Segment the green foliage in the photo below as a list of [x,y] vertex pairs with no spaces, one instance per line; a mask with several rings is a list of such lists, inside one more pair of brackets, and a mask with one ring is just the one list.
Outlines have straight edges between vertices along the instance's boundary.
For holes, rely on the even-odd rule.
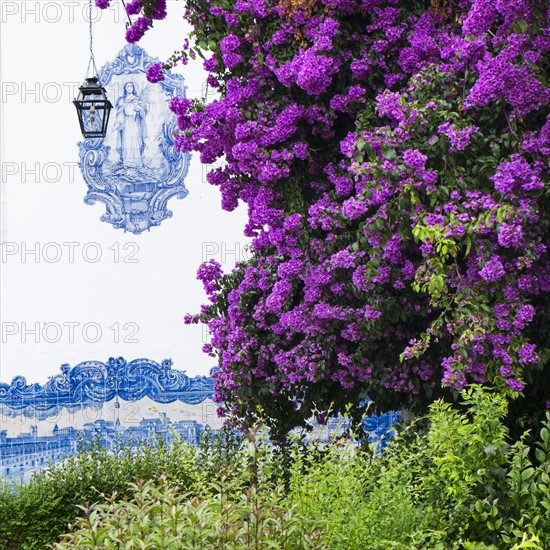
[[[198,454],[198,460],[194,469],[197,475],[192,486],[185,491],[169,482],[166,476],[157,479],[130,485],[134,496],[131,500],[114,495],[105,503],[83,508],[85,513],[60,543],[53,547],[57,550],[66,550],[76,548],[134,548],[188,550],[219,548],[259,549],[316,548],[316,533],[302,532],[306,519],[295,514],[293,505],[288,506],[284,494],[284,487],[273,478],[273,468],[277,460],[273,448],[257,434],[257,428],[247,433],[247,440],[239,444],[225,435],[221,439],[206,442]],[[218,451],[228,447],[235,452],[222,455]],[[214,469],[216,465],[224,467],[219,470]],[[295,545],[296,539],[304,542]],[[223,455],[226,463],[220,463]]]
[[62,542],[55,546],[57,550],[79,548],[108,548],[187,549],[191,550],[217,548],[291,548],[289,538],[300,526],[291,509],[286,511],[276,500],[280,498],[279,491],[270,494],[264,491],[260,493],[253,487],[244,491],[241,499],[230,499],[225,492],[212,493],[202,498],[178,492],[176,488],[165,485],[165,478],[156,482],[150,481],[135,485],[135,498],[131,501],[111,501],[91,508],[85,508],[85,517],[78,521],[74,532],[66,536]]
[[[57,537],[66,529],[67,522],[62,519],[67,512],[67,505],[57,493],[48,491],[42,483],[32,483],[26,486],[2,486],[0,490],[0,548],[4,550],[20,548],[25,550],[42,548]],[[74,517],[74,511],[69,517]]]
[[[313,507],[322,525],[321,530],[328,534],[331,548],[356,548],[360,547],[376,549],[399,548],[453,548],[452,541],[459,541],[468,528],[469,508],[476,501],[479,488],[505,460],[505,429],[500,422],[507,410],[503,396],[491,395],[477,388],[464,393],[464,401],[471,414],[462,413],[439,400],[433,404],[428,415],[430,427],[426,433],[419,429],[419,425],[411,427],[392,443],[382,456],[373,460],[358,456],[351,461],[338,452],[327,455],[326,462],[315,466],[304,474],[305,479],[295,478],[293,499],[298,502],[298,510]],[[328,514],[321,512],[327,505],[315,492],[319,488],[326,495],[350,486],[350,495],[342,495],[339,505],[330,505]],[[304,486],[312,488],[309,498],[304,496]],[[342,509],[342,502],[349,500],[350,506]],[[347,482],[343,483],[338,476],[345,476]],[[335,475],[327,475],[330,469]]]
[[114,453],[96,444],[74,456],[67,457],[63,462],[52,465],[49,469],[34,474],[28,484],[15,484],[0,486],[0,550],[42,548],[55,541],[80,514],[78,506],[88,502],[102,502],[115,492],[119,498],[132,496],[134,488],[131,484],[141,479],[152,479],[164,474],[169,481],[182,487],[191,486],[209,468],[197,469],[195,463],[218,467],[220,461],[215,455],[231,456],[235,443],[229,445],[225,436],[219,436],[214,447],[207,433],[202,445],[198,448],[185,444],[178,438],[169,449],[161,440],[154,445],[144,445],[138,449],[122,446]]
[[[118,459],[97,449],[79,457],[87,482],[79,489],[74,479],[78,468],[72,463],[36,477],[27,487],[0,496],[0,541],[10,541],[1,548],[42,548],[57,537],[62,502],[70,499],[72,510],[62,519],[66,523],[75,520],[75,500],[68,498],[69,491],[79,490],[81,515],[54,549],[60,550],[77,548],[218,549],[278,549],[461,550],[545,549],[550,547],[550,412],[540,426],[533,427],[538,439],[529,446],[530,434],[512,444],[504,421],[507,414],[507,400],[502,394],[474,386],[464,391],[458,407],[440,400],[431,405],[428,415],[401,432],[381,454],[374,454],[345,436],[330,442],[311,441],[299,434],[281,446],[274,445],[257,425],[242,437],[227,433],[205,438],[198,449],[179,442],[173,450],[161,446],[146,450],[131,469],[129,464],[116,466]],[[118,478],[108,468],[123,472],[126,479]],[[97,460],[96,477],[92,476],[93,460]]]

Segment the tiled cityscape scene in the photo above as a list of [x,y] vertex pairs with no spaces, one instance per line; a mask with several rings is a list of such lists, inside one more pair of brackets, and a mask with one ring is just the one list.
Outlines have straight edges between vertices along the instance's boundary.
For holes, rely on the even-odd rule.
[[[28,384],[23,377],[16,377],[11,384],[0,384],[0,479],[28,480],[32,473],[92,445],[101,445],[111,450],[124,446],[135,447],[146,444],[156,444],[161,440],[170,444],[176,436],[195,445],[206,429],[212,434],[222,426],[216,414],[216,406],[211,400],[214,381],[209,377],[189,377],[183,372],[172,368],[170,360],[159,363],[143,358],[128,362],[121,358],[111,358],[105,364],[98,361],[83,362],[72,368],[68,365],[61,366],[61,373],[51,377],[45,385]],[[386,438],[399,418],[397,412],[379,416],[373,415],[363,422],[372,444],[378,444]],[[347,422],[341,418],[331,418],[323,427],[314,422],[314,437],[329,439],[347,427]]]

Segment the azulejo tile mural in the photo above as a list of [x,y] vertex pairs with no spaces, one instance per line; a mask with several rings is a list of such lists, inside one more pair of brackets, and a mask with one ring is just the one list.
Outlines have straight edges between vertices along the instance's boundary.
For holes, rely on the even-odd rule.
[[[204,430],[214,431],[220,429],[222,422],[216,414],[216,404],[212,401],[214,379],[206,376],[189,377],[183,371],[172,368],[172,361],[168,359],[159,362],[142,358],[128,361],[120,357],[105,361],[85,361],[73,367],[65,363],[61,366],[60,373],[50,377],[46,384],[28,383],[23,376],[16,376],[10,384],[0,383],[0,478],[28,479],[32,472],[64,458],[93,443],[98,443],[112,449],[122,445],[137,446],[163,438],[168,444],[176,436],[196,445]],[[378,444],[389,434],[399,418],[397,412],[366,418],[363,424],[371,442]],[[346,427],[346,420],[334,417],[324,426],[314,425],[317,437],[329,438]]]
[[51,377],[46,384],[28,384],[24,377],[17,375],[10,384],[0,383],[0,477],[28,477],[32,471],[59,460],[94,441],[111,448],[123,444],[138,445],[161,438],[169,441],[178,434],[191,443],[196,443],[206,428],[213,430],[221,428],[221,422],[216,413],[216,407],[212,400],[214,380],[207,376],[189,377],[182,371],[173,369],[171,360],[165,360],[160,363],[147,359],[136,359],[128,362],[120,358],[111,358],[106,362],[86,361],[72,367],[66,364],[61,366],[61,372]]
[[184,198],[188,193],[184,181],[189,169],[191,154],[175,152],[173,134],[177,128],[177,121],[169,109],[169,102],[175,97],[185,97],[186,88],[183,76],[167,72],[163,81],[153,85],[146,80],[146,69],[158,60],[151,57],[140,47],[134,44],[127,44],[112,62],[103,66],[99,72],[99,80],[104,87],[113,106],[113,110],[105,138],[87,139],[79,143],[80,165],[83,177],[88,187],[88,192],[84,200],[88,204],[103,203],[106,211],[101,220],[137,235],[173,215],[166,205],[171,197]]

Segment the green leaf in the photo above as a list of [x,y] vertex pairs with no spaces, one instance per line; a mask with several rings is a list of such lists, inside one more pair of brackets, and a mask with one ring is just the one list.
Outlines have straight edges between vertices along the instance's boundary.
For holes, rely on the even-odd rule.
[[541,449],[537,448],[535,451],[535,455],[538,461],[542,463],[545,462],[546,458],[546,453]]
[[383,146],[381,152],[383,157],[387,159],[388,160],[393,160],[397,157],[396,150],[393,148],[387,146]]
[[533,476],[534,472],[535,471],[533,467],[529,467],[522,471],[521,475],[521,479],[524,481],[528,480],[529,479]]

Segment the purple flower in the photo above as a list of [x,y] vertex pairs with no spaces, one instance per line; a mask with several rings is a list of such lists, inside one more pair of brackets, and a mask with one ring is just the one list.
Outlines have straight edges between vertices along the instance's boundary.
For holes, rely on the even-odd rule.
[[548,115],[544,124],[540,131],[528,132],[524,133],[524,140],[522,144],[522,149],[526,152],[540,152],[540,154],[547,157],[550,156],[550,115]]
[[550,90],[541,83],[537,76],[527,63],[517,65],[515,60],[520,55],[525,54],[527,35],[523,34],[517,34],[508,39],[508,44],[495,55],[491,55],[488,51],[476,67],[479,77],[471,89],[465,103],[465,108],[481,107],[499,99],[506,99],[513,109],[514,116],[524,116],[534,110],[541,109],[550,99]]
[[204,287],[207,294],[211,296],[219,289],[218,280],[222,278],[223,273],[220,264],[211,258],[208,263],[207,261],[201,265],[197,273],[197,279],[202,281]]
[[288,216],[284,219],[283,226],[287,231],[294,231],[300,228],[302,217],[300,214],[296,213]]
[[519,308],[515,318],[513,322],[514,327],[519,329],[523,329],[527,323],[529,323],[533,320],[535,312],[535,308],[529,304],[522,304]]
[[339,268],[346,269],[355,267],[355,260],[354,255],[347,250],[341,250],[334,254],[331,258],[331,263],[333,267]]
[[444,224],[445,220],[444,216],[443,216],[439,214],[434,214],[432,213],[427,215],[425,219],[426,225],[431,226],[438,226],[442,227]]
[[142,38],[146,31],[150,28],[151,20],[145,17],[140,17],[127,29],[126,34],[126,38],[127,42],[132,43],[138,42]]
[[351,220],[361,217],[365,213],[367,209],[365,202],[356,200],[356,198],[352,197],[343,202],[342,208],[342,214]]
[[146,77],[148,81],[152,83],[156,83],[165,80],[164,73],[164,63],[158,62],[149,67],[147,70]]
[[500,375],[506,378],[513,376],[514,373],[512,368],[508,365],[504,365],[499,368]]
[[377,104],[376,108],[379,116],[385,116],[395,123],[403,123],[406,119],[406,107],[404,99],[399,93],[387,91],[388,90],[376,97]]
[[222,58],[225,65],[227,69],[231,69],[243,61],[243,57],[239,54],[238,54],[231,52],[225,52],[227,53],[222,53]]
[[487,282],[495,282],[501,279],[505,275],[505,271],[503,266],[500,260],[497,256],[492,256],[490,260],[486,262],[483,268],[479,271],[479,275]]
[[495,188],[505,196],[520,187],[527,191],[542,189],[544,185],[538,174],[531,166],[524,157],[518,154],[513,154],[508,162],[501,163],[497,168],[495,175],[491,179],[493,180]]
[[165,18],[167,14],[166,7],[166,0],[156,0],[156,4],[152,7],[151,14],[151,18],[154,20],[161,20]]
[[97,8],[101,9],[105,9],[109,7],[110,1],[111,0],[95,0],[95,4]]
[[240,45],[240,38],[233,34],[229,34],[223,38],[220,42],[220,49],[222,53],[228,53],[232,52],[237,49]]
[[298,142],[293,145],[293,151],[296,157],[301,160],[305,160],[307,158],[308,154],[308,147],[306,143],[300,142]]
[[186,116],[189,110],[193,104],[191,100],[187,98],[178,97],[174,97],[170,103],[170,107],[171,111],[178,115],[182,117]]
[[506,380],[507,385],[514,391],[519,392],[520,392],[524,389],[525,385],[525,384],[513,378],[510,378]]
[[318,54],[314,51],[310,49],[302,53],[294,59],[293,63],[296,73],[296,84],[303,89],[310,95],[318,95],[324,92],[332,82],[332,75],[338,71],[338,65],[334,58],[322,54]]
[[184,319],[184,323],[188,325],[190,324],[194,324],[198,323],[199,319],[199,316],[197,315],[185,314]]
[[524,236],[522,227],[519,225],[510,225],[504,222],[500,226],[498,232],[498,241],[500,245],[506,248],[516,248],[521,249],[523,245]]
[[537,348],[535,344],[526,343],[521,346],[518,350],[518,358],[519,356],[518,362],[521,364],[536,363],[538,360],[538,356],[536,353]]
[[379,318],[382,314],[382,312],[376,310],[369,305],[367,304],[364,309],[364,314],[366,319],[371,320],[375,320]]
[[225,12],[224,17],[228,26],[233,27],[231,26],[235,27],[238,26],[240,19],[239,14],[226,13]]
[[279,265],[277,272],[278,276],[282,279],[292,279],[301,272],[302,268],[302,262],[296,259],[293,259]]
[[479,128],[475,126],[468,127],[462,130],[458,130],[452,127],[451,123],[447,122],[438,127],[438,133],[445,135],[449,138],[451,146],[450,148],[450,152],[463,151],[470,143],[471,135],[479,130]]
[[465,375],[460,366],[460,361],[457,357],[451,356],[443,359],[441,363],[444,373],[441,383],[444,386],[452,387],[460,391],[466,387],[467,383]]
[[474,0],[470,9],[463,23],[463,31],[465,35],[482,35],[489,30],[498,14],[496,2],[492,0]]
[[142,6],[142,0],[133,0],[133,1],[127,4],[126,5],[126,11],[128,15],[137,15],[141,12]]
[[274,313],[279,313],[283,308],[287,300],[292,289],[292,284],[288,281],[282,280],[277,282],[273,288],[273,290],[266,300],[266,308],[270,311]]
[[427,156],[416,150],[409,149],[404,152],[403,156],[403,160],[406,165],[412,168],[420,169],[424,168],[427,160]]
[[216,71],[217,67],[217,59],[216,55],[214,55],[210,58],[205,60],[203,64],[204,69],[209,72],[213,72]]

